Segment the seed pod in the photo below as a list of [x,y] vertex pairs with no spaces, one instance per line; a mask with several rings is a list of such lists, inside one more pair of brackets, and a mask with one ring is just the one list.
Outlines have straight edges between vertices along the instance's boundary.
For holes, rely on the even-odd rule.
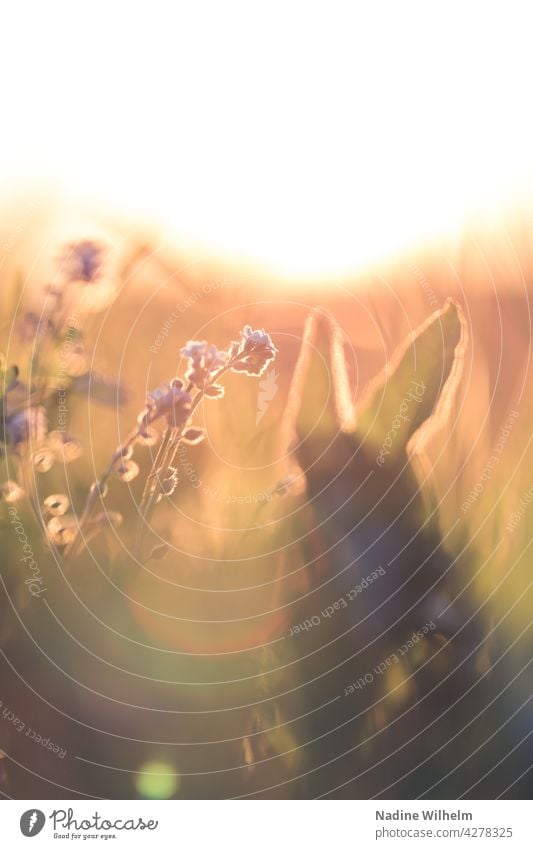
[[64,546],[70,544],[74,539],[76,534],[77,522],[74,516],[70,514],[68,515],[54,517],[48,522],[47,527],[48,536],[52,544],[56,546]]
[[145,562],[152,560],[158,560],[164,558],[169,551],[171,547],[166,543],[165,543],[155,546],[146,558]]
[[33,455],[33,463],[35,470],[39,473],[45,473],[50,470],[54,462],[54,455],[48,450],[44,449],[37,452]]
[[67,434],[60,431],[52,431],[48,436],[48,444],[58,459],[62,460],[64,463],[68,463],[80,457],[83,452],[82,444],[79,440]]
[[46,511],[53,516],[60,516],[66,513],[70,504],[69,500],[65,494],[56,494],[55,495],[51,495],[46,498],[43,503]]
[[103,498],[107,497],[108,489],[107,484],[103,483],[102,485],[99,481],[96,481],[91,484],[90,491],[91,495],[96,494]]
[[124,482],[128,483],[134,479],[138,475],[139,471],[139,466],[135,461],[131,460],[125,460],[121,462],[117,468],[116,473],[120,480]]
[[200,428],[189,428],[183,433],[182,440],[187,444],[194,445],[198,444],[204,440],[205,436],[205,431]]
[[140,430],[135,442],[145,447],[149,447],[157,443],[159,437],[158,432],[155,428],[150,426],[146,426]]
[[0,495],[3,500],[8,503],[13,503],[24,497],[24,490],[15,483],[11,481],[7,481],[0,486]]

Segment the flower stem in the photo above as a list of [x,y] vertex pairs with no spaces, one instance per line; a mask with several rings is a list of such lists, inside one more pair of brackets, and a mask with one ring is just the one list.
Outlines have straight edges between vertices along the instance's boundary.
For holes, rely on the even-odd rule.
[[94,483],[89,491],[86,501],[84,509],[80,517],[74,538],[64,549],[63,560],[65,561],[76,551],[80,537],[90,516],[97,499],[102,496],[103,489],[108,479],[114,471],[118,461],[123,459],[125,453],[139,435],[140,431],[140,425],[130,433],[125,442],[118,446],[113,454],[107,467],[98,480]]
[[[163,474],[171,467],[175,459],[183,433],[190,422],[195,411],[205,396],[205,390],[223,376],[241,355],[238,355],[212,375],[206,379],[204,385],[193,398],[190,413],[186,423],[176,428],[167,428],[164,435],[163,440],[147,480],[141,501],[139,521],[135,551],[135,557],[142,561],[142,551],[145,534],[158,498],[161,493],[161,482]],[[187,391],[192,390],[192,385],[188,384]]]

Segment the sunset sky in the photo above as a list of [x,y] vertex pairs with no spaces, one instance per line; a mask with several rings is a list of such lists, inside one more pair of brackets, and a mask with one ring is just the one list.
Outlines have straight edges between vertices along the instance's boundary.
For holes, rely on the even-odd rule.
[[467,219],[492,218],[524,204],[533,185],[530,38],[527,3],[267,3],[262,8],[246,2],[128,3],[91,2],[81,17],[79,4],[68,2],[17,2],[4,9],[0,61],[2,84],[2,134],[0,146],[0,179],[6,193],[39,188],[148,223],[161,234],[227,254],[241,255],[285,273],[309,275],[350,271],[424,241],[459,232]]

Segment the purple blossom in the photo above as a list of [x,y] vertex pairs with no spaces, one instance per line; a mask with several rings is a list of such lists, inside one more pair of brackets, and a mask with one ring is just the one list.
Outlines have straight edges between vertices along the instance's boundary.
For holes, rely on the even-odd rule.
[[39,342],[40,340],[53,333],[53,325],[49,318],[41,317],[32,311],[28,311],[22,317],[17,326],[17,333],[20,340],[23,344],[27,344]]
[[47,420],[45,408],[41,406],[35,407],[28,407],[17,412],[7,417],[5,421],[5,433],[10,444],[17,446],[31,439],[41,443],[45,439],[47,430]]
[[155,420],[165,416],[170,427],[179,427],[187,423],[191,410],[191,395],[183,389],[183,382],[177,378],[170,382],[166,383],[147,394],[145,407],[138,420],[140,425],[144,428]]
[[64,268],[69,282],[74,282],[78,281],[88,284],[94,283],[99,275],[103,263],[104,251],[103,247],[91,241],[87,240],[69,245],[67,254],[64,259]]
[[224,366],[228,359],[228,353],[225,351],[219,351],[215,345],[210,345],[205,341],[190,340],[181,350],[182,355],[189,360],[190,364],[186,374],[186,379],[198,388],[203,389],[209,377],[219,368]]
[[233,342],[230,349],[230,358],[232,362],[232,370],[236,372],[243,372],[252,376],[259,376],[263,374],[271,360],[275,358],[277,350],[269,334],[264,329],[254,330],[247,324],[241,332],[241,342]]

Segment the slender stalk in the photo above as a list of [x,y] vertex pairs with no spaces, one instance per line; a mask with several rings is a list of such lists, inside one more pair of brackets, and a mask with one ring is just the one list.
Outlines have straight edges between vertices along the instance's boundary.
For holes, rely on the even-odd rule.
[[124,456],[128,449],[139,435],[141,426],[133,430],[122,445],[118,446],[112,456],[109,464],[101,476],[92,486],[89,491],[83,512],[79,520],[74,539],[65,547],[63,558],[65,562],[76,549],[78,541],[89,518],[96,502],[100,497],[109,477],[112,475],[119,460],[123,460]]
[[[186,423],[176,428],[169,428],[165,433],[165,439],[164,453],[159,451],[149,476],[151,480],[150,486],[146,485],[141,505],[135,552],[136,559],[142,559],[142,549],[146,530],[161,491],[161,481],[163,472],[169,469],[174,462],[184,430],[190,425],[193,414],[205,396],[205,390],[220,379],[244,354],[241,353],[206,379],[204,385],[193,398],[190,413]],[[193,385],[189,384],[187,391],[191,389]],[[158,458],[161,464],[157,467]]]

